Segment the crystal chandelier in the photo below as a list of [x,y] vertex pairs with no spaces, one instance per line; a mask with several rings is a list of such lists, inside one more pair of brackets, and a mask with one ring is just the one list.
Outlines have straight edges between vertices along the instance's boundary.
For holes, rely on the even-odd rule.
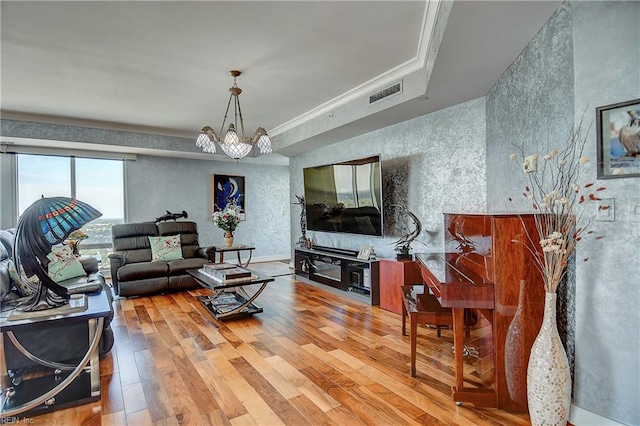
[[[244,127],[242,114],[239,100],[239,96],[242,91],[236,84],[236,79],[242,72],[233,70],[228,72],[234,79],[233,86],[229,88],[230,95],[227,107],[220,130],[220,136],[216,134],[213,128],[209,126],[205,126],[201,129],[195,144],[205,152],[210,153],[216,153],[216,148],[215,144],[218,143],[226,155],[237,161],[250,153],[254,146],[257,146],[261,154],[267,154],[272,152],[272,148],[271,141],[265,129],[261,127],[257,129],[252,137],[246,137]],[[222,136],[232,100],[234,107],[234,122],[229,124],[227,132]],[[235,131],[238,124],[238,117],[240,125],[240,135]]]

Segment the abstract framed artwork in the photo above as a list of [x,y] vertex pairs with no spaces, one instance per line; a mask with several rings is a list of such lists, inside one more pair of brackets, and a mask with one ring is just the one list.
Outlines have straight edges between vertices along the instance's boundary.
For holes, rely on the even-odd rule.
[[598,179],[633,177],[640,177],[640,98],[628,101],[604,106],[596,108],[597,138],[597,150],[598,160],[597,175]]
[[240,206],[240,220],[244,221],[246,217],[245,202],[245,176],[234,176],[218,174],[211,175],[212,199],[212,211],[214,212],[224,210],[227,205],[231,203],[234,203]]

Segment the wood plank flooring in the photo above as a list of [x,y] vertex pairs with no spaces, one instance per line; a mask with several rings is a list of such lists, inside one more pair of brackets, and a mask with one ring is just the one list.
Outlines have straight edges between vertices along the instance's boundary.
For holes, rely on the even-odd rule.
[[[452,332],[444,330],[438,339],[435,330],[419,327],[417,378],[409,377],[409,338],[401,336],[401,316],[319,288],[295,281],[292,276],[279,276],[257,299],[265,311],[251,318],[222,322],[216,321],[194,296],[208,293],[203,290],[135,298],[122,298],[114,301],[115,315],[112,325],[115,335],[115,347],[101,362],[102,401],[27,419],[29,424],[85,425],[337,425],[529,425],[528,415],[456,405],[449,396],[453,380]],[[254,269],[273,275],[290,273],[288,265],[281,262],[251,264]]]

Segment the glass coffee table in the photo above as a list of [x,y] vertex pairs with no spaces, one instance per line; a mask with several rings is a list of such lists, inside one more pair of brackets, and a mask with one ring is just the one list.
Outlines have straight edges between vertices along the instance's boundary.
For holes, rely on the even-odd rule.
[[[261,275],[249,270],[253,274],[250,278],[239,280],[233,280],[229,283],[222,283],[200,269],[192,269],[187,271],[201,286],[212,291],[213,295],[201,296],[196,297],[216,319],[221,320],[250,316],[257,313],[263,312],[263,308],[253,303],[266,287],[268,283],[272,282],[276,279],[270,276]],[[253,294],[249,294],[246,290],[247,287],[253,285],[261,285]]]

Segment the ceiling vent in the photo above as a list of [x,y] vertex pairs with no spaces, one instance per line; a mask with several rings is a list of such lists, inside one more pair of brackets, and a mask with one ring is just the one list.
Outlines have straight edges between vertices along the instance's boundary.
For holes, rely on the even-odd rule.
[[372,104],[388,97],[402,92],[402,81],[397,83],[369,96],[369,104]]

